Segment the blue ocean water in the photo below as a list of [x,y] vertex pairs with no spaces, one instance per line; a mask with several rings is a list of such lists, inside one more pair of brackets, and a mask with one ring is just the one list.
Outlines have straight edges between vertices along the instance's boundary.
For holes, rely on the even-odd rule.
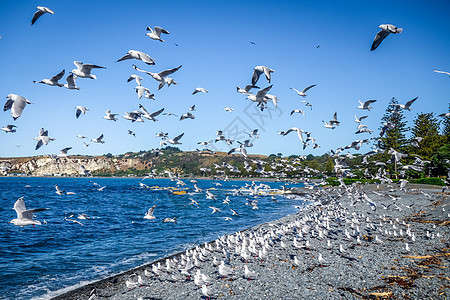
[[[59,294],[62,290],[110,276],[157,259],[189,248],[198,243],[212,240],[226,233],[231,233],[293,213],[298,210],[293,206],[301,204],[302,200],[290,200],[277,195],[278,204],[267,197],[258,197],[260,209],[256,210],[245,204],[249,196],[232,196],[232,190],[251,182],[239,181],[220,181],[221,187],[214,184],[219,181],[198,180],[198,186],[203,189],[202,193],[190,195],[174,195],[166,190],[156,190],[139,187],[140,178],[36,178],[4,177],[0,180],[0,273],[0,299],[45,299]],[[24,195],[26,208],[50,208],[36,214],[36,219],[44,223],[35,227],[30,226],[20,227],[7,223],[17,216],[12,207],[16,200]],[[144,183],[151,187],[176,187],[176,183],[167,179],[145,179]],[[151,221],[142,218],[146,211],[156,203],[155,214],[157,220]],[[217,201],[207,200],[204,191],[208,188],[215,188],[210,191],[217,196]],[[55,183],[65,192],[74,192],[74,195],[59,195],[55,193]],[[165,217],[178,217],[178,223],[161,223]],[[100,192],[94,187],[92,181],[106,187]],[[193,184],[184,179],[189,192],[193,192]],[[212,210],[208,206],[218,207],[222,211],[211,215]],[[199,202],[199,207],[189,204],[189,197]],[[274,188],[278,188],[283,184],[264,182]],[[80,214],[86,214],[89,219],[84,220],[76,218]],[[238,212],[240,216],[231,216],[230,207]],[[226,196],[231,200],[229,205],[221,203]],[[70,217],[84,225],[65,220]],[[225,216],[232,217],[233,221],[224,221]]]

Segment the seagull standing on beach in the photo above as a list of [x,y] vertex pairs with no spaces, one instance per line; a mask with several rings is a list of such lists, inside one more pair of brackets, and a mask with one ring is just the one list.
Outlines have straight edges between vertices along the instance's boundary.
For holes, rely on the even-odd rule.
[[15,202],[14,206],[14,210],[15,210],[17,214],[17,218],[10,221],[9,223],[11,223],[17,226],[37,225],[41,225],[41,222],[33,219],[33,215],[34,213],[42,211],[47,210],[47,208],[31,209],[26,209],[24,200],[23,198],[25,197],[21,197]]
[[3,109],[5,111],[11,109],[11,115],[13,118],[15,120],[20,117],[27,103],[28,104],[32,104],[29,100],[19,95],[14,94],[10,94],[6,97],[7,99]]
[[32,19],[31,24],[32,25],[43,15],[46,13],[53,14],[55,13],[50,9],[48,7],[38,6],[37,9],[38,9],[34,14]]
[[403,28],[399,28],[391,24],[383,24],[378,27],[382,29],[382,30],[378,32],[375,38],[371,47],[371,51],[375,50],[388,35],[392,33],[393,34],[401,33],[403,30]]

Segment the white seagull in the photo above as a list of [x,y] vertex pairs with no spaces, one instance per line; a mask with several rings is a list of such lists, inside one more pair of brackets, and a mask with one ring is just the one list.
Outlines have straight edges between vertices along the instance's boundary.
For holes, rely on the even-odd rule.
[[406,110],[411,111],[410,106],[419,98],[417,97],[409,101],[404,104],[394,104],[397,106],[403,109],[404,110]]
[[450,78],[450,72],[435,70],[437,69],[433,69],[434,72],[448,75]]
[[178,141],[183,137],[184,133],[183,133],[177,136],[173,139],[171,139],[167,140],[168,143],[173,144],[183,144]]
[[11,223],[17,226],[37,225],[41,225],[41,222],[38,221],[33,219],[33,215],[34,213],[42,211],[47,210],[47,208],[31,209],[26,209],[25,204],[23,198],[25,197],[21,197],[15,202],[14,206],[14,210],[15,210],[17,214],[17,218],[10,221],[9,223]]
[[264,73],[269,83],[271,82],[271,73],[275,71],[265,66],[256,66],[254,69],[254,71],[252,77],[252,85],[255,85],[257,81],[258,81],[261,74]]
[[383,24],[378,27],[382,29],[382,30],[378,32],[373,42],[371,49],[371,51],[375,50],[380,44],[388,35],[392,33],[394,34],[401,33],[403,30],[403,28],[399,28],[391,24]]
[[145,35],[149,36],[151,39],[156,40],[160,40],[158,41],[163,42],[165,41],[160,38],[162,37],[160,37],[162,33],[166,34],[170,34],[168,33],[170,32],[158,26],[155,26],[153,30],[151,27],[147,27],[147,31],[151,31]]
[[82,114],[85,114],[86,111],[89,111],[89,109],[85,107],[81,106],[77,106],[74,108],[78,109],[76,111],[76,118],[80,118],[78,117]]
[[224,107],[224,110],[231,113],[232,111],[233,113],[234,109],[229,107]]
[[67,84],[65,84],[62,86],[68,89],[72,89],[79,90],[80,88],[76,86],[76,80],[77,76],[74,74],[72,73],[66,78]]
[[133,64],[133,68],[138,71],[143,72],[149,75],[156,80],[160,82],[159,89],[160,89],[166,84],[164,83],[168,83],[168,85],[173,84],[171,83],[176,84],[173,80],[171,81],[164,79],[169,75],[170,75],[174,73],[182,67],[182,65],[176,68],[170,69],[165,70],[158,73],[155,73],[147,71],[140,69],[134,65]]
[[46,13],[53,14],[55,13],[50,9],[47,7],[38,6],[37,9],[38,9],[33,16],[31,23],[32,26],[40,17]]
[[102,140],[104,136],[103,135],[102,133],[98,138],[94,139],[91,139],[92,142],[104,144],[105,142]]
[[115,62],[118,62],[130,59],[135,59],[140,60],[149,65],[154,65],[155,63],[155,59],[152,58],[147,54],[143,52],[135,50],[129,50],[127,54],[126,54],[118,60]]
[[199,87],[195,89],[192,94],[193,95],[201,92],[202,93],[208,93],[208,90],[204,89],[204,88]]
[[41,128],[41,130],[39,132],[39,136],[34,139],[38,141],[36,145],[35,150],[38,150],[41,146],[45,144],[46,145],[51,141],[56,140],[53,138],[48,137],[48,131],[43,128]]
[[271,85],[267,87],[258,91],[256,95],[250,94],[247,97],[247,99],[252,101],[254,102],[263,103],[267,103],[267,99],[265,97],[267,93],[272,87],[274,85]]
[[33,83],[39,83],[46,84],[52,86],[64,87],[62,86],[64,85],[58,82],[63,76],[64,76],[65,72],[64,68],[61,72],[54,76],[49,79],[43,79],[40,81],[33,81]]
[[139,103],[139,107],[143,113],[142,117],[147,118],[145,119],[151,120],[155,122],[158,120],[154,118],[164,111],[164,108],[161,109],[151,114],[140,104]]
[[113,114],[112,115],[111,110],[108,110],[104,113],[106,113],[106,116],[102,117],[107,120],[117,121],[118,119],[114,117],[119,114]]
[[13,128],[18,126],[12,125],[7,125],[3,127],[0,129],[6,132],[4,133],[8,133],[8,132],[12,133],[16,132],[16,129]]
[[153,205],[145,214],[144,219],[153,220],[157,218],[153,215],[153,214],[156,207],[156,205]]
[[101,68],[105,69],[105,67],[97,66],[99,65],[85,64],[83,63],[78,61],[74,61],[75,66],[76,64],[77,69],[74,69],[70,72],[76,75],[77,77],[84,78],[96,79],[98,78],[94,75],[90,73],[92,69],[97,68]]
[[301,91],[298,90],[294,88],[289,88],[295,91],[300,96],[305,97],[307,96],[306,92],[313,87],[314,87],[318,84],[314,84],[312,85],[307,87]]
[[136,80],[136,82],[140,87],[141,83],[141,80],[142,82],[143,78],[137,75],[131,74],[127,81],[128,82],[129,82],[133,80]]
[[370,107],[370,103],[371,104],[377,101],[378,100],[369,100],[365,102],[364,103],[359,100],[357,101],[361,104],[356,108],[364,110],[365,109],[369,111],[374,107]]
[[10,109],[11,109],[11,115],[13,118],[15,120],[20,117],[27,103],[28,104],[32,104],[29,100],[19,95],[13,94],[9,94],[6,98],[8,99],[5,104],[3,110],[6,111]]

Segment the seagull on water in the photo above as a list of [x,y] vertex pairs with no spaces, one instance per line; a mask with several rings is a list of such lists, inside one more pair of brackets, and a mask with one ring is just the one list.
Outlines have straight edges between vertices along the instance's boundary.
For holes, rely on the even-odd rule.
[[156,205],[153,205],[145,214],[144,219],[153,220],[157,218],[153,215],[153,214],[156,207]]
[[314,84],[312,85],[307,87],[301,91],[298,90],[294,88],[289,88],[295,91],[300,96],[305,97],[307,96],[306,92],[313,87],[314,87],[318,84]]
[[257,81],[258,81],[261,74],[264,73],[269,83],[271,82],[271,73],[275,71],[265,66],[256,66],[254,69],[254,71],[252,77],[252,85],[255,85]]
[[162,37],[160,37],[162,33],[166,34],[170,34],[168,33],[170,32],[158,26],[155,26],[153,30],[151,27],[147,27],[147,31],[151,31],[145,35],[149,36],[151,39],[156,40],[160,40],[158,41],[163,42],[165,41],[160,38]]
[[373,42],[371,49],[371,51],[375,50],[388,35],[392,33],[394,34],[401,33],[403,30],[403,28],[399,28],[391,24],[383,24],[378,27],[382,29],[382,30],[378,32]]
[[118,62],[130,59],[135,59],[140,60],[149,65],[155,65],[154,59],[152,58],[147,54],[143,52],[135,50],[129,50],[127,54],[126,54],[118,60],[115,62]]
[[15,203],[13,207],[17,214],[17,218],[10,221],[9,223],[11,223],[17,226],[37,225],[41,225],[41,222],[33,219],[33,215],[34,213],[42,211],[47,210],[47,208],[31,209],[26,209],[24,199],[24,197],[20,197]]
[[11,109],[11,115],[13,118],[15,120],[20,117],[27,103],[28,104],[32,104],[29,100],[19,95],[14,94],[10,94],[6,97],[7,99],[3,109],[5,111]]
[[31,24],[32,25],[43,15],[46,13],[53,14],[55,13],[50,9],[48,7],[38,6],[37,9],[38,9],[34,14],[32,19]]
[[35,150],[38,150],[41,146],[45,144],[46,146],[50,141],[54,141],[56,139],[49,137],[48,136],[48,130],[44,130],[44,128],[41,128],[40,132],[39,130],[39,136],[34,139],[38,141],[36,145]]
[[65,72],[64,68],[61,72],[54,76],[49,79],[43,79],[40,81],[33,81],[33,83],[39,83],[46,84],[52,86],[64,87],[62,86],[64,85],[58,82],[63,76],[64,76]]
[[96,79],[98,78],[94,75],[90,73],[92,69],[96,68],[100,68],[105,69],[105,67],[97,66],[99,65],[85,64],[83,63],[78,61],[74,61],[75,66],[76,64],[77,69],[74,69],[70,72],[81,78],[85,78]]

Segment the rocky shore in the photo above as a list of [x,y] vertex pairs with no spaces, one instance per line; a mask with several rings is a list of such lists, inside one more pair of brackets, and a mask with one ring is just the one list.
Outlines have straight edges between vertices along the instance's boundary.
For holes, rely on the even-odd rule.
[[[450,215],[449,194],[437,188],[411,186],[401,189],[397,186],[357,185],[306,192],[305,196],[312,203],[297,213],[235,234],[223,237],[185,252],[174,255],[74,290],[53,299],[198,299],[202,298],[223,299],[447,299],[450,295],[450,281],[449,262],[450,254],[449,235]],[[254,274],[246,274],[245,267]]]

